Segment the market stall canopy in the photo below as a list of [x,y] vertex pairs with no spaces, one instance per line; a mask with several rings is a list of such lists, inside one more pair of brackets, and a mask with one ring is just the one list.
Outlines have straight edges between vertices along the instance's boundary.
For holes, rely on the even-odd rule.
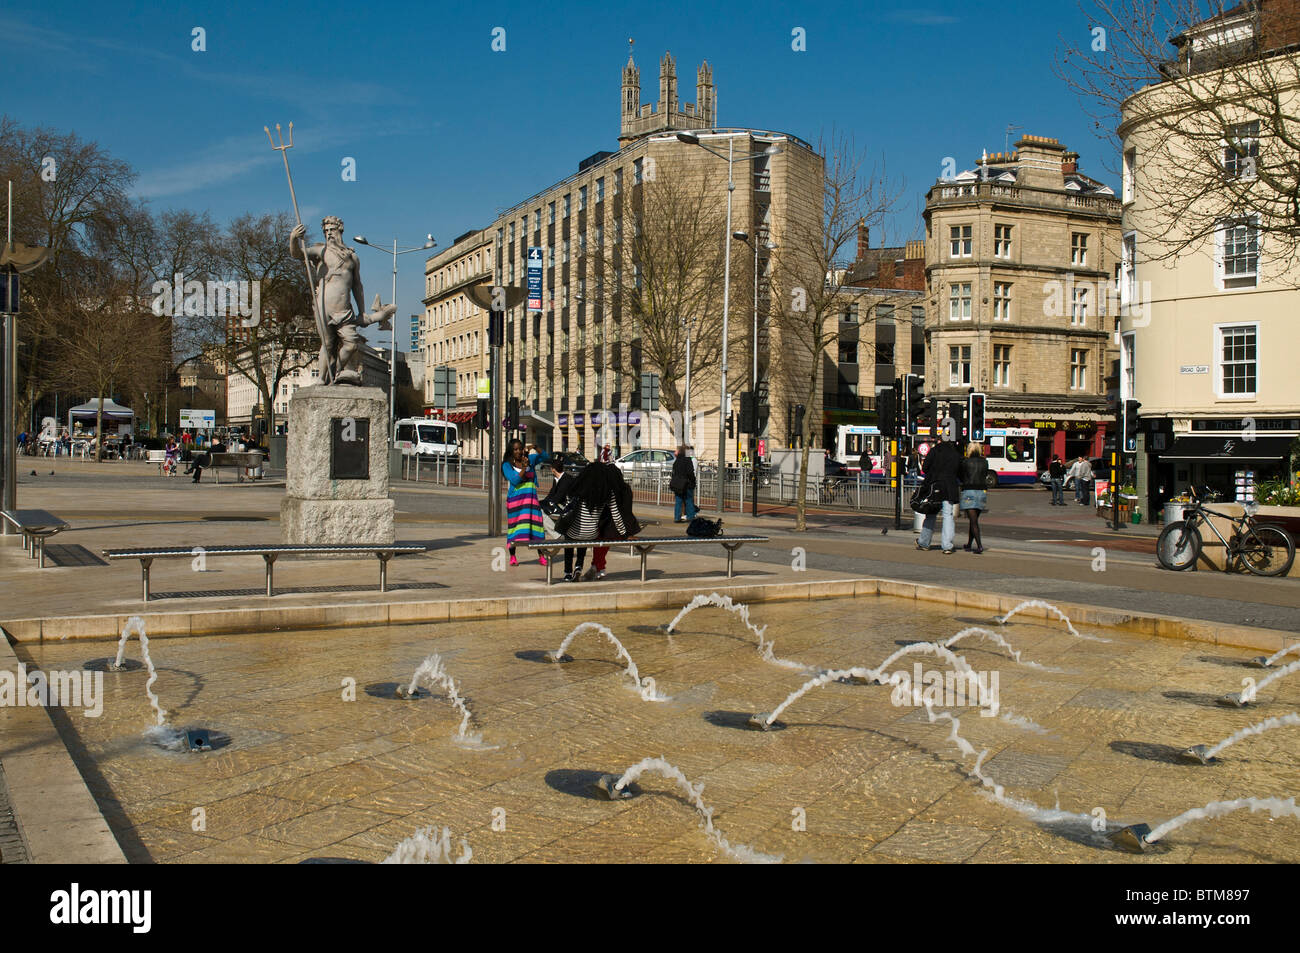
[[1284,461],[1293,437],[1263,436],[1250,440],[1234,435],[1226,437],[1183,437],[1176,439],[1171,449],[1159,455],[1162,461],[1174,461],[1178,460],[1208,462]]
[[[107,398],[103,402],[103,413],[104,419],[117,421],[134,419],[134,413],[131,409],[118,404]],[[75,419],[84,420],[92,420],[96,418],[99,412],[99,402],[95,400],[73,407],[69,412],[69,424]]]

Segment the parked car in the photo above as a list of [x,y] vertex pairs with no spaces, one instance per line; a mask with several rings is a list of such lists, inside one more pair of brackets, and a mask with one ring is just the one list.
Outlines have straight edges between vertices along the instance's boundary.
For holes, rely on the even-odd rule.
[[672,451],[651,449],[643,449],[630,452],[618,458],[613,463],[626,475],[636,472],[652,472],[658,470],[671,470],[675,455]]

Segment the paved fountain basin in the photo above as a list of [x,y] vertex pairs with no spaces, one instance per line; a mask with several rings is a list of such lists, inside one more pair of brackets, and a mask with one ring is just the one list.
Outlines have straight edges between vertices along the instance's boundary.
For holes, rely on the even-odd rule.
[[[771,711],[808,676],[760,660],[753,633],[730,613],[703,607],[683,619],[670,639],[659,629],[677,610],[593,613],[590,620],[608,626],[668,702],[643,701],[604,638],[589,633],[575,639],[562,666],[543,659],[580,620],[574,616],[168,638],[150,644],[160,674],[155,688],[176,727],[200,725],[230,741],[202,755],[160,750],[141,735],[150,722],[142,672],[106,673],[103,716],[57,716],[60,730],[129,860],[291,862],[326,857],[378,861],[420,827],[445,825],[470,842],[476,861],[716,861],[723,858],[672,785],[650,774],[640,779],[641,796],[621,802],[601,802],[589,793],[594,779],[660,754],[698,784],[728,840],[793,861],[1295,862],[1300,859],[1300,822],[1243,813],[1181,829],[1155,853],[1136,858],[1105,847],[1078,826],[1045,824],[984,797],[944,725],[930,725],[923,710],[895,703],[888,687],[835,684],[811,692],[781,714],[787,729],[765,734],[744,729],[751,713]],[[1246,795],[1290,797],[1300,791],[1300,731],[1278,731],[1231,747],[1217,766],[1186,765],[1178,753],[1194,743],[1213,743],[1252,722],[1300,708],[1300,679],[1275,682],[1254,710],[1216,707],[1213,699],[1238,688],[1256,651],[1151,638],[1083,624],[1078,629],[1111,642],[1077,640],[1058,622],[1019,616],[998,631],[1028,658],[1060,672],[1019,667],[992,643],[969,638],[955,647],[975,671],[997,674],[1001,706],[1047,730],[1029,731],[971,708],[958,711],[962,735],[987,754],[981,770],[1020,800],[1088,816],[1101,807],[1110,823],[1157,822],[1210,801]],[[880,597],[755,605],[750,615],[782,657],[818,667],[874,666],[909,640],[940,639],[991,619],[985,611]],[[468,702],[487,751],[454,743],[459,716],[441,696],[398,702],[391,694],[431,652],[439,652]],[[112,653],[102,642],[21,643],[19,659],[49,669],[68,669]],[[902,659],[901,671],[947,669],[930,655]]]

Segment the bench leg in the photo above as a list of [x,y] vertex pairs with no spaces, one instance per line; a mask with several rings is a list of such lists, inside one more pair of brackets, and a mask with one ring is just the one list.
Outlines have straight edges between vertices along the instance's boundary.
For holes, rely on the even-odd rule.
[[36,543],[39,553],[39,561],[38,565],[41,569],[45,568],[45,537],[42,536],[37,539]]
[[727,579],[733,578],[734,560],[734,556],[736,549],[742,544],[727,544],[723,544],[727,552]]
[[393,553],[389,552],[380,552],[375,555],[378,555],[380,572],[379,579],[380,583],[379,590],[382,594],[387,592],[387,570],[388,560],[392,557]]
[[142,600],[147,603],[150,598],[150,571],[152,562],[152,558],[141,558],[142,580]]
[[268,598],[273,596],[273,571],[276,558],[276,554],[262,554],[266,565],[266,595]]
[[550,587],[553,583],[553,573],[555,558],[555,550],[545,550],[541,551],[547,556],[547,586]]
[[640,556],[640,580],[643,584],[646,579],[646,568],[648,555],[653,548],[653,545],[649,546],[638,545],[634,547],[636,551]]

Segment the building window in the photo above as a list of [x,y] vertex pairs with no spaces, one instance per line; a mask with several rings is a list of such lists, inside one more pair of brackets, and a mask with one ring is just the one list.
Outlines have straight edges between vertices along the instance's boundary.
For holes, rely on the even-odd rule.
[[1011,290],[1012,286],[1010,283],[994,282],[993,287],[993,321],[1011,321]]
[[1136,268],[1136,232],[1129,232],[1123,236],[1120,270],[1120,292],[1122,308],[1131,308],[1136,302],[1137,297]]
[[973,253],[972,230],[974,226],[968,225],[950,227],[950,258],[971,257]]
[[950,386],[968,385],[971,381],[971,345],[949,346],[950,380]]
[[549,226],[555,223],[555,217],[556,207],[555,202],[550,202],[548,205],[548,213],[547,222]]
[[1070,390],[1085,390],[1087,385],[1087,359],[1088,353],[1086,349],[1071,349],[1070,376]]
[[1088,235],[1085,233],[1072,233],[1071,244],[1071,264],[1075,266],[1086,266],[1087,262],[1087,243]]
[[1087,321],[1088,299],[1088,288],[1075,286],[1072,291],[1071,314],[1070,324],[1075,325],[1085,325]]
[[594,233],[594,240],[598,251],[603,248],[603,226],[597,223]]
[[1224,142],[1223,149],[1225,175],[1231,178],[1255,179],[1258,154],[1259,120],[1250,122],[1230,125]]
[[563,196],[563,217],[567,218],[570,216],[571,198],[570,193]]
[[994,387],[1011,387],[1011,345],[994,345],[993,354]]
[[841,341],[838,346],[839,354],[839,363],[844,364],[856,364],[858,360],[858,343],[854,341],[847,342]]
[[642,180],[642,176],[643,160],[639,158],[633,162],[633,185],[641,184]]
[[972,315],[972,308],[971,283],[950,283],[950,320],[970,320]]
[[598,204],[604,200],[604,185],[605,179],[603,177],[596,179],[596,201]]
[[541,208],[535,210],[534,215],[534,230],[536,233],[540,233],[541,221]]
[[1135,182],[1137,155],[1137,149],[1130,149],[1124,152],[1123,159],[1122,194],[1122,201],[1126,203],[1133,202],[1135,195]]
[[1217,329],[1220,339],[1220,397],[1254,397],[1257,390],[1257,343],[1258,325],[1221,326]]
[[1122,336],[1122,350],[1121,355],[1123,376],[1121,390],[1121,399],[1133,399],[1135,392],[1135,377],[1136,347],[1135,334],[1131,332]]
[[578,207],[578,211],[582,211],[586,208],[587,200],[588,186],[580,186]]
[[994,255],[1000,258],[1011,259],[1012,226],[1008,225],[995,225],[994,232]]
[[616,244],[620,243],[622,238],[622,219],[615,219],[613,223],[613,243]]
[[1252,218],[1221,223],[1218,235],[1220,250],[1219,258],[1222,287],[1251,287],[1256,286],[1259,251],[1259,228],[1256,220]]
[[623,174],[622,169],[614,169],[613,195],[617,196],[622,191],[622,180]]
[[570,242],[568,239],[564,239],[562,245],[562,262],[567,263],[570,259]]

